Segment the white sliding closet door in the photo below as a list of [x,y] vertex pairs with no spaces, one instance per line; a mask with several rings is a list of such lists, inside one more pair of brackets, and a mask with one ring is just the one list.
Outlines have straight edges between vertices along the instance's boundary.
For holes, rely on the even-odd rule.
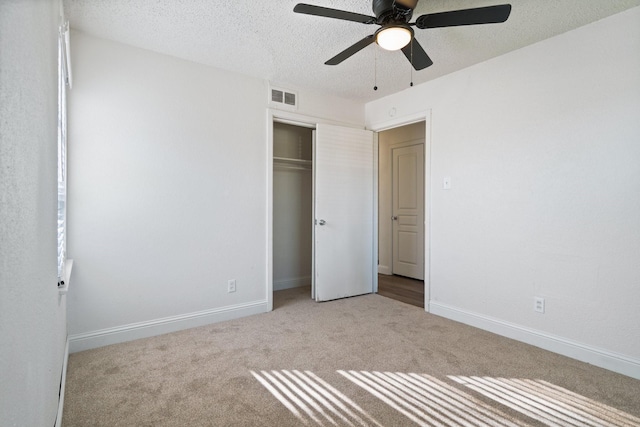
[[373,292],[374,232],[374,160],[373,133],[370,131],[319,124],[316,130],[314,175],[315,195],[314,206],[315,211],[314,244],[314,288],[316,301],[323,301],[359,295]]

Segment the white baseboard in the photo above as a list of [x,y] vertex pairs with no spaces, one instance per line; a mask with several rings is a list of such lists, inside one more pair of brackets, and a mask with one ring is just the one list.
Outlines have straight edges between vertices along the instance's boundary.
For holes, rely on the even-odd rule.
[[289,279],[279,280],[273,280],[273,290],[275,291],[294,288],[303,286],[307,286],[311,285],[311,276],[303,276]]
[[62,427],[62,419],[63,413],[64,401],[66,382],[66,377],[67,371],[70,342],[69,337],[67,337],[65,346],[65,350],[62,371],[61,375],[60,392],[58,410],[55,422],[54,427]]
[[429,307],[431,313],[513,339],[581,361],[634,378],[640,379],[640,360],[573,341],[568,339],[493,318],[461,309],[430,300]]
[[134,340],[178,331],[191,328],[266,312],[269,311],[267,300],[262,300],[248,303],[174,316],[147,321],[73,335],[69,336],[70,349],[71,353]]

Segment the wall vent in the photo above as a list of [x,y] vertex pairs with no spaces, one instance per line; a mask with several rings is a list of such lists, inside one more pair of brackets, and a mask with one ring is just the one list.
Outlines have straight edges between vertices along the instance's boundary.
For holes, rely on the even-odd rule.
[[277,108],[283,108],[291,110],[297,110],[298,104],[298,96],[296,92],[273,87],[270,87],[270,105]]

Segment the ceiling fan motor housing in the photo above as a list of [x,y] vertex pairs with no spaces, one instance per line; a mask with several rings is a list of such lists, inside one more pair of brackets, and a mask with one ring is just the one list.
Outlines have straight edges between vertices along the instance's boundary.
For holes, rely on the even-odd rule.
[[373,0],[372,5],[373,11],[377,19],[377,24],[381,25],[385,25],[389,23],[408,23],[412,16],[413,9],[398,3],[394,0]]

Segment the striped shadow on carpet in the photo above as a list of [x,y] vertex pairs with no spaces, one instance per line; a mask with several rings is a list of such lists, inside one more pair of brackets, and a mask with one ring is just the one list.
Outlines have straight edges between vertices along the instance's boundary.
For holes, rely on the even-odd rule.
[[352,400],[310,371],[305,372],[284,370],[267,372],[262,370],[260,374],[251,371],[252,375],[268,390],[290,411],[305,425],[313,424],[318,425],[337,425],[336,419],[344,425],[375,426],[383,427]]
[[[481,377],[447,376],[449,379],[486,397],[498,404],[511,409],[531,419],[531,424],[515,418],[495,407],[435,377],[422,374],[338,370],[339,374],[406,417],[408,424],[424,426],[460,426],[479,427],[490,426],[519,427],[532,425],[573,426],[631,427],[640,425],[640,419],[621,411],[542,380],[512,379]],[[251,374],[304,425],[331,426],[381,426],[381,422],[376,421],[354,401],[310,371],[274,371],[251,372]]]
[[640,426],[640,419],[617,409],[587,398],[571,391],[542,380],[513,379],[481,377],[448,376],[453,380],[499,403],[515,410],[546,425],[559,426],[600,426],[633,427]]

